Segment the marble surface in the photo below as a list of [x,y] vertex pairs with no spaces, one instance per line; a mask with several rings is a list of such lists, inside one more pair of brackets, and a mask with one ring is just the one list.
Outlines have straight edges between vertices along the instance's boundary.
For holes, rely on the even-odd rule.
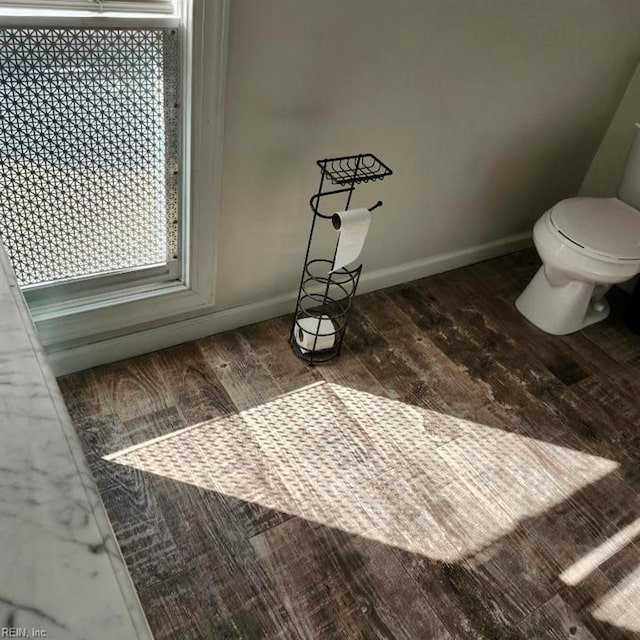
[[140,640],[152,637],[72,425],[4,250],[0,244],[0,637],[45,637],[55,640]]

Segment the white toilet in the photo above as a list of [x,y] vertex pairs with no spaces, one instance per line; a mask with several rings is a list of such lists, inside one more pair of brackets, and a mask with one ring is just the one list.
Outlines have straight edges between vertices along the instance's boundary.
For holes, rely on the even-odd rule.
[[543,265],[517,300],[516,307],[530,322],[550,334],[561,335],[572,333],[607,317],[610,309],[603,293],[613,284],[624,282],[640,272],[640,133],[637,133],[618,192],[619,198],[569,198],[558,203],[543,215],[536,223],[533,230],[533,239]]

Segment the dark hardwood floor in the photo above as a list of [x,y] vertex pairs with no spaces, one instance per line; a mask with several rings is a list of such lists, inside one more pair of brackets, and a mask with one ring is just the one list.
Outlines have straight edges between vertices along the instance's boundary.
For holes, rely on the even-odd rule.
[[570,337],[550,337],[528,324],[514,308],[513,302],[539,264],[534,251],[526,251],[357,298],[341,358],[328,365],[310,368],[292,354],[287,343],[289,318],[281,318],[66,377],[59,382],[156,640],[296,638],[325,639],[640,639],[640,339],[621,323],[622,292],[611,291],[612,317]]

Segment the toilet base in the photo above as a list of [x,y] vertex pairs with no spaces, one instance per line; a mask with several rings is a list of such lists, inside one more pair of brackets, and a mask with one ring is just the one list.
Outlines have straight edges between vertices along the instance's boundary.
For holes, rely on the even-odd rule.
[[554,286],[549,283],[544,271],[544,267],[540,267],[534,277],[515,303],[521,314],[537,327],[548,333],[555,335],[566,335],[580,330],[587,326],[605,319],[609,314],[609,306],[603,294],[606,289],[587,282],[571,281],[561,286]]

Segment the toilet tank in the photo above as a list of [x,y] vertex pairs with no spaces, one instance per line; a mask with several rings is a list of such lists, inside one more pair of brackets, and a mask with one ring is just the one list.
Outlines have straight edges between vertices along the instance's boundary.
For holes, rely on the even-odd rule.
[[618,195],[619,199],[640,211],[640,123],[636,123],[636,128],[634,140],[629,154],[618,191]]

